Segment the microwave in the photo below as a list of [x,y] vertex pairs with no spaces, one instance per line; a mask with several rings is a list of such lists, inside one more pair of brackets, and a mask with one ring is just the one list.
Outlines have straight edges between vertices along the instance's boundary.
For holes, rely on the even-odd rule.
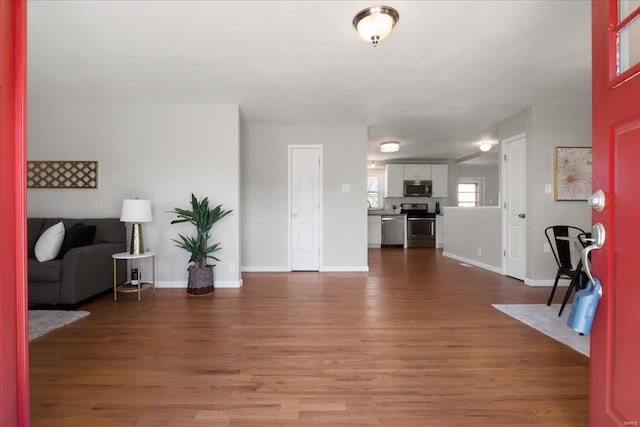
[[405,180],[403,183],[403,197],[431,197],[432,193],[432,181],[412,181]]

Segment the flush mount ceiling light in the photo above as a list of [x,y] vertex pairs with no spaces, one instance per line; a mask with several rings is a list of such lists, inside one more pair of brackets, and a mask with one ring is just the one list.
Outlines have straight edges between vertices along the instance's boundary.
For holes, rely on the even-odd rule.
[[399,20],[399,13],[394,9],[387,6],[378,6],[364,9],[357,14],[353,20],[353,25],[361,37],[366,41],[371,41],[375,48],[379,41],[383,39],[389,35],[392,29]]
[[399,151],[400,146],[401,145],[397,142],[389,141],[391,142],[385,142],[381,144],[380,145],[380,151],[384,153],[388,153],[395,152]]
[[484,142],[479,145],[479,149],[484,152],[488,152],[492,148],[492,144],[488,142]]

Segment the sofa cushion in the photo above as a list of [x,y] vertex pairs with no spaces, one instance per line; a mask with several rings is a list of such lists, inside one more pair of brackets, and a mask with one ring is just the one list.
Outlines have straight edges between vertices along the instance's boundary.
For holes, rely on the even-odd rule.
[[78,223],[66,231],[64,239],[58,255],[56,259],[63,259],[64,255],[71,249],[78,247],[92,245],[96,232],[96,226],[86,226],[81,223]]
[[56,258],[59,252],[63,242],[65,233],[65,229],[64,225],[61,221],[46,229],[38,239],[35,246],[34,251],[36,259],[41,262],[48,261]]
[[116,218],[94,218],[90,219],[82,219],[83,224],[89,226],[93,225],[96,226],[96,233],[93,244],[102,243],[117,243],[126,242],[126,231],[125,224]]
[[35,258],[34,248],[39,236],[42,232],[44,224],[46,220],[45,218],[27,218],[27,258]]
[[45,221],[44,228],[62,220],[67,229],[69,229],[79,222],[87,226],[96,226],[96,234],[94,238],[93,244],[108,243],[117,243],[126,242],[126,230],[125,225],[116,218],[87,218],[83,219],[61,218],[50,218]]
[[28,260],[28,278],[29,282],[60,282],[62,275],[63,260],[53,260],[44,262],[40,262],[33,258]]

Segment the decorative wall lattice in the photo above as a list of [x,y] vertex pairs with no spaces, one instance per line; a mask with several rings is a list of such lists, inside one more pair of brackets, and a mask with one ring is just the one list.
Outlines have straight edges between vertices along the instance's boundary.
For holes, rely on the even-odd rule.
[[97,188],[98,182],[98,161],[27,161],[27,188]]

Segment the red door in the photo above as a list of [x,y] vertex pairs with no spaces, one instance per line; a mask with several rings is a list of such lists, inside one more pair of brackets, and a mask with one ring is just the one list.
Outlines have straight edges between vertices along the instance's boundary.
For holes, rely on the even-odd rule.
[[590,426],[597,427],[640,425],[640,278],[638,274],[640,234],[639,212],[640,208],[640,6],[636,0],[592,0],[593,71],[593,187],[604,191],[606,198],[605,208],[601,212],[593,211],[593,223],[603,223],[607,232],[603,249],[593,252],[593,275],[601,279],[603,291],[591,334]]
[[25,223],[26,219],[25,140],[25,126],[26,2],[22,0],[0,0],[0,427],[29,426],[27,315]]

